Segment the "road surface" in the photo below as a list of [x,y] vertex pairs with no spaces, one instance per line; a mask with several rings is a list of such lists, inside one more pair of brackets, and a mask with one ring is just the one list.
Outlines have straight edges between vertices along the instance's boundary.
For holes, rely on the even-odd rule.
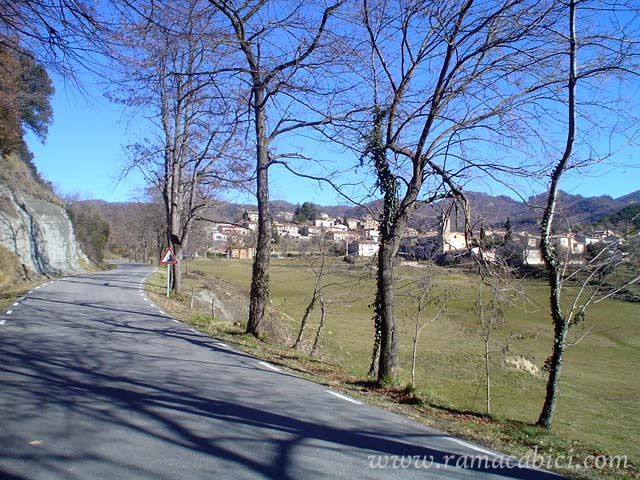
[[154,270],[147,265],[121,264],[117,270],[60,279],[33,290],[0,315],[0,479],[22,479],[205,479],[424,478],[560,478],[542,471],[512,468],[492,468],[506,461],[505,457],[407,420],[390,412],[360,403],[245,354],[196,331],[163,312],[146,297],[141,283]]

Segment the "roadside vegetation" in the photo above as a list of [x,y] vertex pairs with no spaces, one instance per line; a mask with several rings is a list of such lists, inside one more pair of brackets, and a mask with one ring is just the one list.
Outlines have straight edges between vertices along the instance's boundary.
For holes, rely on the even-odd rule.
[[[640,312],[639,304],[608,300],[595,305],[589,314],[589,328],[575,333],[576,345],[568,348],[554,432],[533,426],[544,398],[545,375],[543,368],[554,333],[548,321],[547,290],[543,281],[526,280],[521,298],[506,308],[503,324],[491,333],[494,350],[491,356],[491,416],[485,414],[484,344],[477,318],[478,276],[459,268],[440,268],[427,263],[401,265],[398,274],[398,317],[400,321],[400,386],[378,386],[368,377],[373,333],[370,306],[375,285],[375,268],[368,260],[347,264],[336,258],[328,258],[321,284],[327,314],[316,355],[309,354],[321,314],[319,307],[310,314],[301,352],[292,348],[305,310],[314,291],[313,257],[273,261],[269,325],[261,339],[242,334],[248,306],[251,266],[249,262],[206,258],[187,263],[183,293],[168,300],[163,296],[167,270],[161,267],[149,283],[154,299],[174,315],[257,356],[289,368],[316,381],[343,388],[352,394],[400,411],[423,422],[520,457],[537,445],[540,454],[585,456],[595,454],[628,456],[629,469],[617,471],[561,471],[576,478],[640,478],[634,466],[640,459],[640,404],[640,385],[634,380],[633,367],[640,359],[640,326],[636,320]],[[410,382],[417,296],[425,277],[426,268],[435,286],[431,298],[446,290],[455,293],[447,300],[447,312],[425,327],[418,338],[414,386]],[[436,314],[439,305],[426,305],[421,313],[425,321]]]
[[2,267],[0,270],[0,311],[4,311],[4,309],[8,307],[20,296],[38,282],[29,282],[26,279],[24,269],[17,256],[5,248],[0,245],[0,264]]

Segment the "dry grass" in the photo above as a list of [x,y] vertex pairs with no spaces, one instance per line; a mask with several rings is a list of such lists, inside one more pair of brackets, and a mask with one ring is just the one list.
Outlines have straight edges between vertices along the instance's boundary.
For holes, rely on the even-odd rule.
[[[336,263],[327,278],[328,316],[321,357],[314,358],[291,349],[291,339],[309,297],[313,276],[308,263],[275,261],[271,271],[271,314],[280,320],[281,332],[266,342],[244,335],[240,323],[247,317],[237,316],[225,322],[196,306],[190,310],[190,294],[168,301],[163,297],[153,297],[167,310],[204,331],[256,356],[290,369],[300,375],[345,391],[349,394],[397,411],[434,427],[518,456],[527,454],[535,446],[541,454],[565,454],[580,459],[592,454],[627,455],[632,462],[638,460],[639,410],[640,385],[629,378],[640,353],[640,325],[631,320],[638,317],[639,306],[611,301],[592,311],[591,322],[606,321],[607,328],[601,328],[568,353],[561,388],[561,397],[552,433],[532,426],[542,402],[544,378],[515,368],[501,359],[494,361],[494,416],[483,415],[480,343],[475,332],[470,306],[475,296],[472,277],[452,269],[437,272],[439,285],[457,289],[451,302],[449,319],[435,324],[423,334],[419,347],[417,388],[379,388],[367,381],[366,374],[370,355],[372,331],[370,308],[373,278],[365,263],[348,268]],[[551,345],[550,326],[544,312],[546,290],[542,284],[531,283],[526,287],[530,301],[526,307],[509,312],[508,329],[499,333],[498,339],[516,331],[531,334],[526,341],[512,346],[510,356],[526,358],[532,364],[540,367]],[[250,277],[249,262],[201,260],[193,263],[185,289],[212,288],[221,297],[228,293],[227,302],[246,302]],[[401,317],[401,378],[407,382],[412,311],[409,307]],[[634,466],[623,471],[562,471],[577,478],[640,478]],[[399,277],[409,285],[416,280],[416,270],[401,269]],[[151,278],[155,285],[164,285],[164,269]],[[315,316],[308,331],[315,330]]]

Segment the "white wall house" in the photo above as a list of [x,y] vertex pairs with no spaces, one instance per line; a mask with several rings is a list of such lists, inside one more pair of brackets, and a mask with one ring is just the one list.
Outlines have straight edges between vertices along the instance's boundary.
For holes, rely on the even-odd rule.
[[258,222],[259,216],[259,215],[258,211],[248,211],[248,210],[244,212],[243,219],[247,221],[248,222]]
[[542,251],[538,248],[525,248],[523,252],[523,260],[525,264],[530,265],[541,265],[544,263],[542,257]]
[[283,224],[277,223],[275,224],[277,232],[280,236],[285,237],[292,238],[296,238],[300,237],[299,228],[298,224],[288,223]]
[[348,218],[347,221],[346,226],[351,230],[355,230],[357,229],[359,224],[359,220],[358,219],[354,219]]
[[215,241],[227,241],[228,236],[220,232],[213,232],[212,236],[212,240]]
[[377,243],[379,241],[380,235],[378,228],[369,228],[371,229],[366,229],[364,230],[366,238],[372,240]]
[[314,220],[314,226],[326,228],[333,227],[334,223],[335,222],[331,219],[327,218],[318,218]]
[[378,243],[370,240],[359,240],[357,246],[358,244],[358,255],[364,257],[371,257],[376,255],[379,247]]
[[442,252],[465,250],[467,247],[466,239],[464,234],[460,232],[450,232],[444,235],[442,239]]
[[322,233],[322,227],[311,225],[307,225],[309,226],[304,226],[299,229],[301,236],[309,237],[313,237],[317,236]]

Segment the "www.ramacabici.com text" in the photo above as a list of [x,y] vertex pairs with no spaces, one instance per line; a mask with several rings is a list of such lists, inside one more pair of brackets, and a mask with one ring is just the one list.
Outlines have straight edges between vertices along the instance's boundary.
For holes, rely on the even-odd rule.
[[562,455],[552,456],[539,454],[537,446],[531,453],[521,457],[478,455],[457,455],[453,454],[437,456],[429,455],[368,455],[368,466],[372,469],[433,469],[456,468],[480,470],[509,469],[595,469],[599,470],[610,469],[625,469],[629,466],[627,456],[590,455],[586,457],[577,458],[570,455]]

